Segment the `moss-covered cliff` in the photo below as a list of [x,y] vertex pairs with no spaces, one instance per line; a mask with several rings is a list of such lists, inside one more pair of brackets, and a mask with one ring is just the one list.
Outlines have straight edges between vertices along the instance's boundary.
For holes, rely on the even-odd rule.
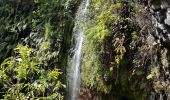
[[[84,51],[82,71],[82,94],[81,98],[85,98],[86,96],[90,99],[94,99],[96,98],[100,99],[113,100],[117,99],[120,100],[128,99],[133,100],[138,100],[155,99],[162,98],[166,100],[168,99],[169,91],[169,72],[168,49],[169,47],[167,43],[168,39],[163,41],[160,39],[162,35],[158,32],[153,23],[155,23],[154,16],[151,10],[151,1],[134,1],[116,0],[114,1],[110,0],[106,1],[102,0],[98,1],[92,0],[90,8],[89,21],[87,22],[86,33],[86,40],[84,46]],[[160,1],[160,8],[161,6],[161,2],[165,2],[168,6],[168,3],[164,1]],[[88,96],[85,91],[91,91]],[[161,33],[166,35],[169,33]],[[168,30],[166,27],[163,29]],[[152,1],[152,5],[155,3]],[[95,96],[89,96],[90,94]],[[166,20],[166,16],[162,15],[164,16]],[[162,18],[161,16],[158,17]]]

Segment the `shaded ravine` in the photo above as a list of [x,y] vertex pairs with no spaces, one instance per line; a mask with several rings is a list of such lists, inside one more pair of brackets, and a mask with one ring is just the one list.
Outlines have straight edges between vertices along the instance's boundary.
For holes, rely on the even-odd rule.
[[80,74],[81,58],[81,51],[83,43],[83,30],[84,32],[83,28],[86,18],[86,17],[88,10],[89,0],[83,0],[83,1],[78,10],[76,16],[74,31],[75,44],[74,53],[72,60],[72,64],[71,68],[69,72],[69,93],[68,100],[77,100],[78,98],[79,91],[80,85]]

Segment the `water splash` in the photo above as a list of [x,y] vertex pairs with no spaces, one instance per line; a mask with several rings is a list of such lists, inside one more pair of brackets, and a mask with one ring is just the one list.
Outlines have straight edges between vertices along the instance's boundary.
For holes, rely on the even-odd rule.
[[76,43],[74,51],[74,53],[72,61],[72,65],[71,69],[72,68],[70,76],[70,81],[69,88],[70,86],[69,92],[69,96],[68,100],[76,100],[78,99],[78,95],[80,86],[80,74],[81,58],[81,51],[83,44],[83,28],[85,21],[88,10],[89,2],[89,0],[84,0],[79,8],[77,13],[76,16],[75,25],[74,30]]

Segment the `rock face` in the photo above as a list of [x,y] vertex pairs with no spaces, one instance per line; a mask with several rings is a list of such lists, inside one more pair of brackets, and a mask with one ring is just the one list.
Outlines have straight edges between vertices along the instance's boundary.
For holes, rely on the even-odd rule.
[[168,0],[148,0],[148,3],[149,9],[152,14],[153,20],[152,18],[153,22],[153,23],[156,29],[156,36],[160,42],[166,43],[169,47],[170,45],[170,1]]
[[[155,33],[153,34],[156,38],[158,43],[159,42],[162,45],[157,54],[157,59],[155,62],[158,64],[154,68],[158,70],[157,72],[159,73],[158,77],[154,78],[153,81],[153,87],[156,93],[158,93],[154,96],[157,97],[161,98],[164,100],[169,100],[170,98],[170,76],[169,71],[170,73],[169,62],[170,62],[169,57],[170,39],[170,0],[148,0],[148,1],[144,3],[148,6],[150,13],[151,11],[152,17],[152,22],[154,26],[155,30]],[[142,0],[145,1],[147,0]]]

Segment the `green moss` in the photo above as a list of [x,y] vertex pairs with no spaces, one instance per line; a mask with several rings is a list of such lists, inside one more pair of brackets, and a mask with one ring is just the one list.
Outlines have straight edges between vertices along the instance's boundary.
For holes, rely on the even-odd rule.
[[92,1],[90,10],[91,12],[89,16],[93,16],[93,20],[92,18],[86,25],[85,37],[85,41],[83,49],[84,56],[83,57],[83,64],[81,73],[83,82],[84,85],[88,86],[92,89],[97,89],[95,90],[108,94],[106,93],[110,93],[112,86],[113,85],[107,85],[104,80],[105,80],[105,77],[107,81],[107,76],[108,71],[104,69],[102,62],[101,55],[103,51],[103,42],[105,38],[112,35],[112,32],[113,24],[117,22],[118,19],[119,21],[119,17],[118,15],[113,13],[114,10],[116,9],[120,9],[121,5],[121,3],[112,4],[112,1],[109,1],[105,2],[104,0],[101,0],[97,1]]
[[136,32],[135,31],[131,33],[131,37],[134,42],[137,38],[138,37]]
[[[81,84],[87,86],[95,91],[97,91],[108,96],[108,97],[122,99],[127,98],[131,100],[137,100],[135,99],[143,100],[147,97],[147,93],[145,93],[147,84],[145,77],[141,77],[145,74],[142,68],[137,68],[132,60],[134,60],[133,56],[136,56],[138,52],[131,50],[132,43],[136,43],[140,40],[138,40],[140,32],[142,32],[136,23],[131,22],[130,16],[131,12],[128,12],[133,8],[129,3],[127,4],[120,0],[114,3],[111,1],[97,0],[99,1],[92,0],[90,5],[90,12],[89,17],[91,18],[89,22],[87,22],[85,32],[85,40],[83,50],[83,59],[81,72],[83,83]],[[124,11],[130,15],[122,17],[123,11]],[[123,7],[127,6],[128,10]],[[136,11],[132,12],[133,14]]]

